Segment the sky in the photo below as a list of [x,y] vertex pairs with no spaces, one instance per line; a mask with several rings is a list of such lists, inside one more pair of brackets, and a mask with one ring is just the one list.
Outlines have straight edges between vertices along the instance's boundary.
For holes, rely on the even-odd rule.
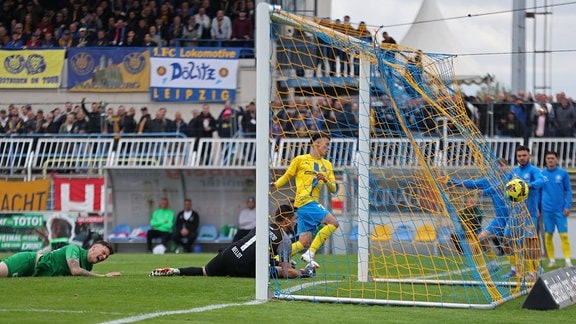
[[[450,54],[469,55],[481,65],[487,73],[494,75],[496,80],[507,89],[511,89],[512,13],[512,0],[425,0],[436,1],[448,27],[452,32],[460,46],[461,52]],[[533,55],[527,53],[526,92],[533,92],[534,86],[541,87],[547,84],[550,89],[539,89],[535,91],[553,94],[563,91],[570,97],[576,98],[576,37],[574,33],[576,26],[576,1],[564,0],[534,0],[525,2],[527,7],[548,5],[551,14],[546,16],[548,20],[548,37],[543,37],[544,23],[544,15],[537,15],[535,19],[527,19],[526,24],[526,48],[529,52],[548,48],[551,51],[547,82],[543,78],[543,63],[538,61],[534,70]],[[370,26],[377,28],[380,26],[400,44],[415,18],[423,0],[332,0],[331,19],[337,19],[349,15],[353,24],[363,20]],[[475,94],[479,87],[463,86],[463,90],[470,94]]]

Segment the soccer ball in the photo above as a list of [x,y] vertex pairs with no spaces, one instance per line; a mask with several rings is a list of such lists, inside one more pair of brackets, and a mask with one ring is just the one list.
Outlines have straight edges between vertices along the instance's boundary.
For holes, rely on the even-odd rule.
[[520,179],[513,179],[506,183],[506,189],[505,191],[507,196],[514,202],[519,202],[523,201],[528,197],[529,191],[529,187],[527,183]]

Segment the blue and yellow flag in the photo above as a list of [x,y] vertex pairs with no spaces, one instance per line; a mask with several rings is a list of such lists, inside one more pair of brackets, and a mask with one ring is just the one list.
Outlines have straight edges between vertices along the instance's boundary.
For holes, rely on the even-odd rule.
[[150,56],[147,48],[129,47],[116,47],[94,48],[85,47],[83,48],[71,48],[68,52],[68,81],[67,88],[72,92],[148,92],[150,84]]

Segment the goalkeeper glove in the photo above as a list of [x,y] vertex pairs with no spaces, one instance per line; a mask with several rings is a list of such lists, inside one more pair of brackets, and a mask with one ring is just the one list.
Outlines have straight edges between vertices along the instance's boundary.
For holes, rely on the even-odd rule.
[[303,278],[310,278],[315,276],[315,268],[312,264],[308,264],[305,268],[300,270],[301,274],[300,277]]

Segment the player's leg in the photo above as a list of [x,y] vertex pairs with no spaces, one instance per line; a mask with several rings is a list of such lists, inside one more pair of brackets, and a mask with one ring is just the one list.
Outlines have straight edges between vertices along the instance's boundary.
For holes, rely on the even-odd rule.
[[5,262],[0,262],[0,277],[8,277],[8,267]]
[[562,249],[565,260],[565,267],[572,267],[571,259],[571,255],[570,250],[571,250],[570,243],[567,231],[568,231],[567,217],[563,213],[559,212],[555,217],[556,221],[556,225],[560,236]]
[[152,240],[153,240],[161,235],[160,234],[159,231],[153,229],[149,229],[147,233],[147,247],[148,251],[152,252]]
[[38,258],[37,253],[33,252],[21,252],[13,255],[0,262],[0,277],[26,277],[31,276],[34,274],[36,262]]
[[317,226],[320,224],[325,224],[316,235],[309,248],[306,252],[302,254],[302,259],[307,262],[319,266],[314,260],[314,256],[317,251],[338,227],[338,222],[335,217],[326,210],[321,204],[317,203],[311,203],[306,205],[308,208],[308,213],[313,220],[315,221]]
[[478,237],[479,242],[481,247],[485,254],[488,261],[487,267],[491,272],[495,272],[499,270],[499,267],[496,261],[496,256],[500,256],[504,255],[504,251],[502,245],[502,238],[504,234],[506,226],[506,219],[503,217],[496,217],[481,231]]
[[518,265],[518,258],[517,254],[519,250],[517,235],[515,235],[517,225],[516,222],[510,222],[506,227],[501,242],[505,248],[506,253],[508,257],[510,265],[510,271],[507,278],[513,279],[517,277]]
[[[489,272],[493,273],[498,271],[499,267],[495,259],[495,254],[491,245],[490,240],[493,235],[485,229],[482,229],[478,235],[477,238],[478,245],[480,249],[480,252],[484,252],[485,256],[488,261],[486,265]],[[473,242],[473,239],[470,239],[470,242]]]
[[292,256],[308,248],[312,241],[312,233],[314,229],[318,226],[319,222],[314,217],[315,209],[314,207],[315,203],[309,203],[305,205],[300,207],[296,210],[297,218],[297,230],[298,240],[292,244]]
[[161,238],[161,243],[166,247],[166,251],[171,252],[172,242],[172,233],[170,232],[164,232],[162,231],[160,236]]
[[309,251],[314,254],[324,243],[336,230],[338,228],[339,224],[335,217],[329,213],[323,218],[322,223],[326,225],[322,227],[316,235],[310,246]]
[[555,218],[553,212],[548,212],[542,211],[542,217],[544,228],[544,243],[549,261],[548,266],[553,268],[555,265],[555,250],[553,240],[553,236],[555,228],[555,221],[554,223]]
[[180,276],[206,276],[205,267],[186,267],[184,268],[179,268],[177,269],[179,273]]
[[526,247],[526,257],[528,265],[528,279],[532,280],[536,280],[539,273],[541,269],[540,262],[542,255],[540,242],[536,227],[538,223],[538,216],[530,218],[531,223],[526,225],[527,229],[525,232],[526,234]]

